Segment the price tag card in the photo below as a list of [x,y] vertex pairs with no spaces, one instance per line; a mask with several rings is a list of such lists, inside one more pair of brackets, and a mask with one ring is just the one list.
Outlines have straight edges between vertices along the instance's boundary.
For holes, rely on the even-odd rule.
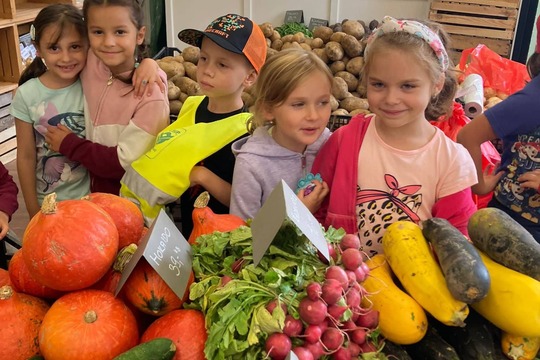
[[329,22],[328,20],[316,18],[311,18],[309,23],[308,28],[311,32],[314,28],[318,26],[328,26]]
[[116,290],[116,296],[124,284],[139,261],[143,258],[150,264],[181,300],[185,293],[192,269],[192,259],[191,246],[182,235],[174,223],[162,209],[158,216],[153,223],[146,235],[141,241],[135,253],[124,269],[122,276]]
[[284,22],[285,24],[294,22],[299,23],[304,23],[304,21],[303,10],[289,10],[287,11],[286,12]]
[[323,255],[328,261],[330,257],[327,242],[320,224],[300,200],[290,187],[282,180],[274,189],[268,198],[254,218],[251,225],[253,242],[253,261],[256,266],[259,263],[286,219],[290,219]]
[[286,360],[299,360],[299,359],[296,354],[292,351],[291,350],[285,359]]

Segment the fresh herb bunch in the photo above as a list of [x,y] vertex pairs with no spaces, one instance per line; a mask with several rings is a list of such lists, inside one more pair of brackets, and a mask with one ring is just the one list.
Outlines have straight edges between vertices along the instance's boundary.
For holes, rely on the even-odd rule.
[[[198,309],[204,313],[208,331],[208,339],[205,346],[205,354],[207,359],[259,359],[263,356],[264,340],[269,334],[280,331],[283,327],[285,319],[285,312],[278,305],[271,314],[266,308],[270,301],[275,300],[286,305],[288,314],[298,318],[298,304],[305,295],[305,288],[311,281],[322,281],[327,267],[318,257],[317,250],[309,241],[292,223],[284,225],[256,268],[253,263],[251,228],[241,227],[229,233],[215,233],[201,236],[193,246],[193,268],[197,281],[190,289],[190,307]],[[328,242],[335,242],[343,237],[345,231],[331,228],[326,233]]]
[[304,33],[305,36],[310,37],[312,38],[313,36],[312,32],[309,29],[305,24],[296,22],[292,22],[284,24],[283,25],[274,29],[275,30],[279,33],[281,37],[285,36],[286,35],[293,35],[299,32]]

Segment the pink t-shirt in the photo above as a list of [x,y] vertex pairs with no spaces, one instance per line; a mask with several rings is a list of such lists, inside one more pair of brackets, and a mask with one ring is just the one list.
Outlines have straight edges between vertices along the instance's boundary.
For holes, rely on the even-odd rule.
[[376,253],[382,253],[382,240],[386,227],[397,220],[410,220],[415,222],[431,218],[434,204],[443,197],[451,195],[475,184],[477,180],[475,165],[467,150],[461,145],[454,142],[438,129],[431,141],[419,149],[406,151],[393,148],[384,143],[377,133],[374,120],[370,122],[359,155],[357,184],[358,188],[356,210],[358,221],[359,233],[364,251],[370,256]]

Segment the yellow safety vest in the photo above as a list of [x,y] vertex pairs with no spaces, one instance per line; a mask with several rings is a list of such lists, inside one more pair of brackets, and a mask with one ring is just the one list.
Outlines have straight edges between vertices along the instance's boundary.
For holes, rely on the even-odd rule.
[[192,96],[186,100],[176,121],[163,130],[157,137],[153,148],[132,163],[121,180],[121,186],[120,195],[138,204],[143,214],[147,227],[151,224],[165,205],[178,199],[190,186],[189,175],[194,166],[226,145],[247,132],[246,122],[252,115],[246,112],[238,114],[210,123],[195,123],[195,112],[205,96]]

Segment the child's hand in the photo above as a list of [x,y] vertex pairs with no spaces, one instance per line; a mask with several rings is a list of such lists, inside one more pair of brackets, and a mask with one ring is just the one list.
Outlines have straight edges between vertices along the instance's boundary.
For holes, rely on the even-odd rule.
[[9,218],[7,214],[1,211],[0,212],[0,240],[4,238],[6,235],[9,229]]
[[309,209],[311,213],[315,213],[320,207],[323,201],[329,192],[329,188],[326,182],[321,182],[317,180],[312,180],[312,184],[315,186],[309,186],[305,188],[300,190],[297,195],[304,205]]
[[72,133],[70,129],[64,125],[60,124],[56,126],[48,126],[47,131],[45,135],[46,146],[53,151],[59,152],[60,146],[62,142],[66,136]]
[[540,169],[535,169],[537,170],[530,171],[525,173],[518,177],[518,181],[520,182],[521,187],[534,189],[538,192],[540,192]]
[[146,91],[148,96],[152,95],[153,89],[152,83],[157,83],[162,93],[165,93],[166,86],[159,75],[159,67],[154,59],[144,58],[136,69],[133,75],[132,82],[135,92],[135,96],[140,99]]
[[503,176],[504,172],[503,170],[497,172],[496,170],[500,164],[495,164],[493,165],[489,165],[484,169],[483,174],[483,182],[479,182],[479,183],[473,186],[474,193],[478,195],[482,195],[487,194],[495,189],[496,186],[501,177]]

